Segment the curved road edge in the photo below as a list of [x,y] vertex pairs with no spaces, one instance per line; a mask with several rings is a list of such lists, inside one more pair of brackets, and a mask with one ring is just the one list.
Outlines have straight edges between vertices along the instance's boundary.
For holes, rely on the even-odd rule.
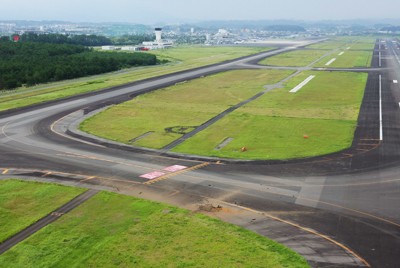
[[[361,267],[371,267],[368,262],[356,253],[347,247],[331,238],[316,231],[299,225],[272,215],[242,206],[201,196],[188,195],[182,192],[165,192],[164,196],[168,196],[168,200],[160,197],[160,191],[167,191],[167,190],[135,184],[135,187],[126,187],[127,182],[120,182],[120,187],[115,187],[115,181],[113,187],[107,186],[101,186],[96,183],[96,178],[92,178],[85,176],[78,176],[75,174],[59,173],[55,172],[43,178],[50,171],[30,170],[23,170],[19,172],[24,175],[18,175],[19,171],[14,168],[13,173],[6,176],[32,181],[49,182],[70,186],[77,186],[90,189],[83,194],[89,195],[89,198],[95,194],[100,190],[108,191],[117,193],[160,202],[167,202],[173,205],[196,212],[201,213],[250,230],[284,245],[302,255],[312,267],[340,267],[344,268]],[[14,243],[11,246],[5,243],[0,244],[0,250],[4,247],[7,250],[40,229],[31,229],[49,217],[55,218],[50,222],[46,222],[46,225],[60,217],[52,213],[8,240]],[[0,175],[0,180],[7,178],[3,175]],[[81,197],[79,196],[68,203],[68,204]],[[41,177],[39,173],[44,173]],[[28,231],[29,235],[24,234]]]

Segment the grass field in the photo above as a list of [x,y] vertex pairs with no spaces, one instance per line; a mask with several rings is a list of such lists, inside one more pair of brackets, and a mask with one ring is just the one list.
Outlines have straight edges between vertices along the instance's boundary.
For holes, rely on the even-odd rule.
[[283,66],[295,66],[293,67],[302,66],[306,66],[317,60],[327,53],[327,51],[319,50],[296,50],[298,51],[294,51],[281,54],[265,59],[258,63],[264,65]]
[[110,193],[101,192],[80,206],[30,237],[0,256],[0,267],[16,267],[300,267],[309,267],[305,260],[299,255],[279,244],[244,229],[198,214],[166,205]]
[[23,88],[7,92],[5,91],[0,92],[0,111],[21,107],[67,97],[111,87],[162,75],[184,70],[203,66],[265,51],[272,49],[265,47],[180,47],[167,50],[151,52],[163,59],[171,60],[169,64],[149,67],[132,68],[118,72],[77,79],[60,82],[41,85],[29,88]]
[[350,47],[350,50],[372,50],[376,41],[376,38],[372,37],[353,36],[355,37],[336,37],[320,43],[308,46],[307,48],[318,49],[324,49],[328,50],[337,49],[345,49],[349,47]]
[[148,53],[154,54],[161,60],[165,59],[173,63],[180,63],[192,68],[220,62],[238,57],[252,54],[273,49],[273,47],[215,47],[187,46],[178,47],[169,49],[157,50],[149,51]]
[[[268,160],[299,158],[327,154],[347,148],[351,145],[368,74],[360,73],[328,72],[305,72],[290,80],[284,89],[277,89],[269,92],[259,99],[246,105],[205,130],[199,133],[173,150],[177,152],[211,156],[248,159],[270,159]],[[310,75],[315,75],[315,78],[295,94],[288,92]],[[214,149],[228,137],[234,140],[221,150]],[[246,153],[239,150],[243,147],[248,147]],[[303,135],[309,136],[306,140]]]
[[[337,72],[303,72],[296,76],[286,83],[285,88],[271,91],[259,99],[250,103],[241,109],[243,112],[248,113],[261,115],[290,117],[344,120],[357,120],[367,78],[367,73]],[[293,88],[310,76],[315,74],[315,78],[295,94],[287,92]]]
[[[341,68],[364,67],[370,67],[372,59],[373,53],[372,51],[359,51],[345,50],[343,55],[340,56],[335,54],[330,57],[325,58],[318,62],[315,66],[318,67]],[[326,63],[332,59],[332,58],[336,58],[337,59],[333,63],[328,66],[325,65]]]
[[372,51],[374,49],[375,45],[375,39],[373,42],[359,43],[353,43],[348,45],[348,46],[350,49],[348,50],[367,50]]
[[34,183],[28,183],[16,180],[0,180],[0,224],[1,228],[0,237],[0,242],[2,242],[11,236],[17,233],[48,214],[84,191],[84,189],[66,187],[52,184]]
[[289,75],[291,71],[265,70],[242,70],[222,73],[198,79],[140,96],[131,101],[113,107],[83,122],[80,129],[95,135],[125,143],[146,133],[153,132],[153,133],[133,143],[133,145],[154,148],[161,148],[184,135],[166,131],[167,128],[176,127],[187,127],[191,130],[232,106],[239,103],[264,90],[264,85],[276,83]]
[[306,47],[308,48],[313,49],[317,49],[331,50],[341,48],[346,48],[346,45],[349,43],[345,41],[340,41],[330,40],[328,41],[327,41],[319,43],[312,45]]
[[[189,153],[200,155],[228,158],[262,160],[272,160],[300,158],[322,155],[338,151],[350,146],[354,133],[354,122],[342,120],[330,120],[299,118],[276,117],[246,114],[238,111],[233,113],[208,129],[200,133],[173,150],[174,152]],[[221,150],[214,150],[218,145],[228,137],[235,139]],[[239,151],[242,147],[246,147],[248,151],[244,152]],[[310,138],[304,140],[303,135],[309,135]]]

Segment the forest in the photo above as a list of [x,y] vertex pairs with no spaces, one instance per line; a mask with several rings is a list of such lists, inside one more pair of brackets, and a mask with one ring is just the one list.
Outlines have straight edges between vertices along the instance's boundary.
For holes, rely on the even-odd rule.
[[111,40],[114,45],[138,45],[143,43],[141,42],[149,41],[153,41],[154,39],[154,35],[146,34],[148,35],[145,34],[141,35],[125,35],[112,38],[112,40]]
[[13,89],[22,86],[32,86],[36,84],[75,78],[114,71],[129,67],[138,66],[153,65],[157,64],[157,59],[154,55],[142,53],[99,52],[87,47],[79,45],[64,44],[44,43],[27,41],[21,42],[4,41],[0,42],[0,90],[5,89]]
[[52,34],[42,34],[30,33],[26,33],[21,35],[20,34],[20,38],[19,42],[38,42],[42,43],[63,44],[70,44],[88,46],[96,46],[111,45],[112,41],[108,38],[104,36],[92,35],[74,35]]

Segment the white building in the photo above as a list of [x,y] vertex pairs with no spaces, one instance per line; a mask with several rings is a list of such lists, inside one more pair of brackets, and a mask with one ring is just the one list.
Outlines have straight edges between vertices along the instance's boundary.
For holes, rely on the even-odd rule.
[[102,50],[110,50],[108,51],[112,50],[116,50],[118,49],[114,46],[102,46]]
[[155,28],[155,34],[156,38],[155,41],[149,42],[143,42],[143,46],[147,49],[152,50],[169,48],[173,46],[173,42],[172,41],[164,40],[162,38],[162,28]]
[[139,48],[135,46],[124,46],[120,48],[122,49],[120,50],[127,51],[139,51]]

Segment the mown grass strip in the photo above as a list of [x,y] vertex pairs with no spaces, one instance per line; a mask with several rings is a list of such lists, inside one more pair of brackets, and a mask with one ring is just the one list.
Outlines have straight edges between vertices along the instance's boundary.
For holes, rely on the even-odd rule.
[[[336,152],[346,148],[351,145],[354,133],[354,122],[342,120],[331,120],[299,118],[277,117],[244,114],[239,112],[235,112],[176,148],[173,152],[187,153],[208,156],[228,158],[259,160],[272,160],[289,159],[310,157],[320,155]],[[215,150],[215,144],[218,144],[227,137],[227,135],[234,138],[232,142],[220,150]],[[247,148],[243,152],[242,148]]]
[[150,52],[157,55],[161,59],[167,59],[171,63],[164,65],[160,65],[152,67],[143,67],[133,68],[112,73],[77,79],[47,84],[29,88],[23,88],[12,91],[0,91],[0,111],[27,106],[52,100],[59,99],[124,84],[188,69],[195,68],[249,55],[273,49],[270,47],[178,47],[173,49]]
[[244,229],[195,213],[167,205],[147,201],[126,196],[103,192],[98,194],[80,206],[10,250],[4,254],[0,256],[0,267],[51,267],[55,266],[74,267],[300,267],[309,267],[305,260],[299,255],[279,244]]
[[263,65],[284,66],[293,66],[295,67],[306,66],[312,63],[317,60],[325,54],[326,54],[326,51],[320,50],[298,50],[284,53],[271,57],[265,59],[258,63]]
[[[372,51],[356,51],[350,50],[345,53],[339,57],[337,57],[335,61],[331,62],[330,61],[329,67],[332,68],[343,68],[364,67],[370,67],[372,59],[373,53]],[[326,64],[326,59],[323,59],[314,66],[319,67],[326,67],[327,63]]]
[[149,132],[153,133],[130,144],[153,148],[162,148],[229,108],[265,90],[264,85],[276,83],[289,75],[292,71],[266,70],[241,70],[222,73],[198,79],[140,96],[133,100],[113,107],[83,122],[81,126],[82,130],[98,136],[125,143],[129,143],[133,139]]
[[[260,98],[239,109],[205,130],[199,133],[173,150],[175,152],[209,156],[232,158],[262,160],[274,160],[310,157],[332,153],[348,148],[352,143],[359,111],[367,79],[367,74],[361,73],[329,72],[303,72],[286,83],[285,88],[272,90]],[[294,95],[288,91],[311,75],[316,77]],[[214,148],[229,136],[234,140],[219,151]],[[247,148],[243,153],[242,148]]]
[[59,207],[85,191],[84,189],[67,187],[53,184],[47,184],[36,182],[27,182],[16,180],[0,180],[0,224],[1,228],[0,237],[0,243],[53,211]]

